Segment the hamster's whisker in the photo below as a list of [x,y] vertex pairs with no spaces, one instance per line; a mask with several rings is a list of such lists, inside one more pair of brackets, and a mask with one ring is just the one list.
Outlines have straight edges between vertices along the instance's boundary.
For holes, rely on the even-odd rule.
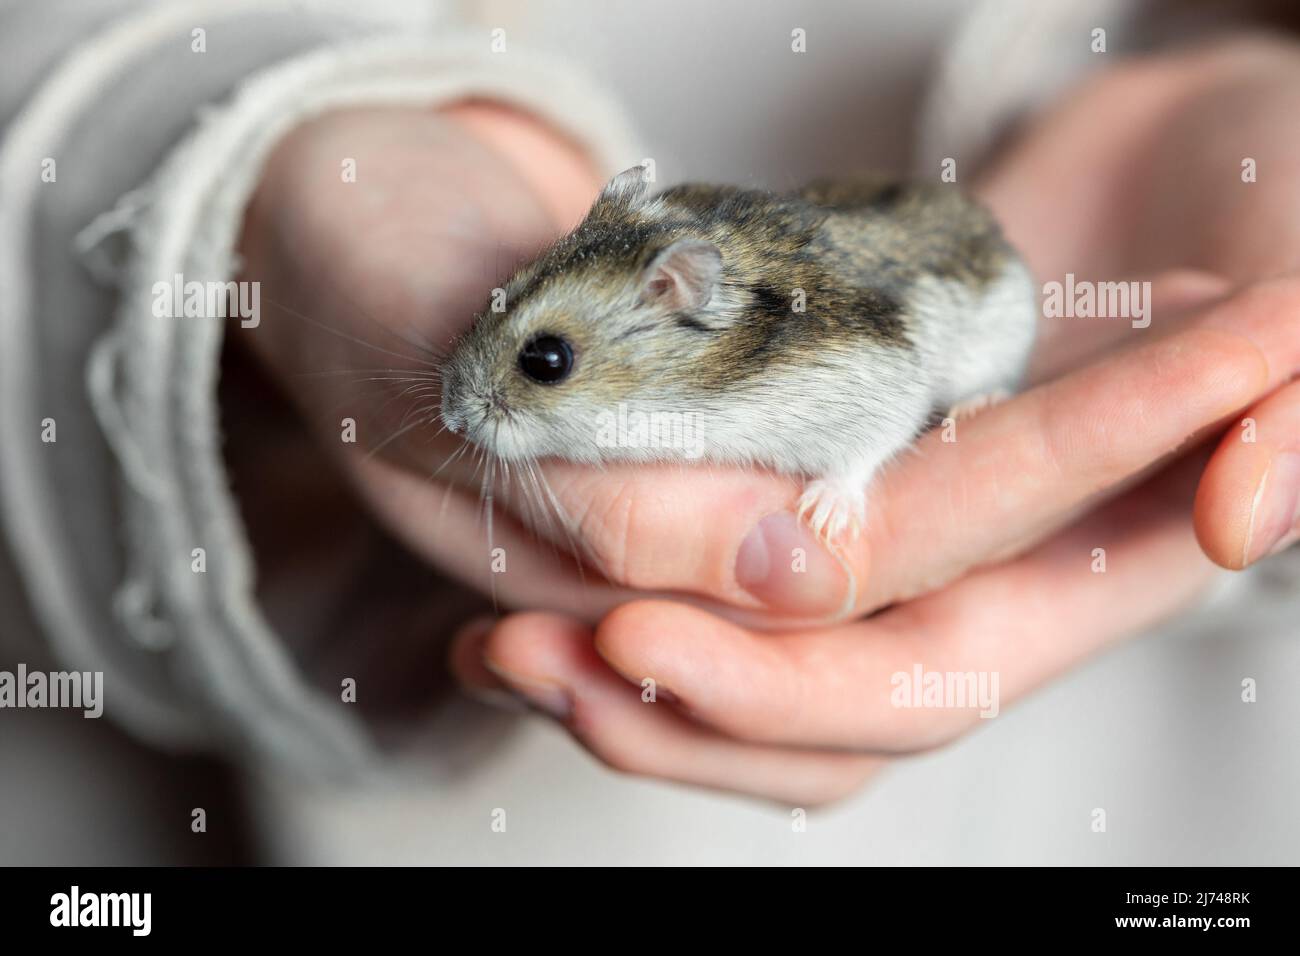
[[400,424],[394,432],[367,451],[364,460],[368,461],[397,439],[413,430],[426,424],[423,419],[417,418],[416,420],[407,424]]
[[[435,480],[438,475],[449,466],[469,453],[474,466],[465,483],[472,486],[476,480],[483,466],[484,455],[482,449],[466,442],[455,452],[451,455],[424,480],[428,482]],[[448,480],[440,509],[440,523],[444,518],[451,494],[457,489],[457,482]]]
[[[428,383],[414,383],[407,386],[388,398],[379,408],[381,412],[386,410],[395,402],[405,398],[422,399],[436,393],[436,387]],[[408,408],[399,421],[399,427],[404,426],[413,413],[417,415],[437,410],[440,404],[435,398],[434,402]]]
[[544,526],[549,540],[549,532],[551,528],[551,516],[545,507],[537,481],[535,462],[530,458],[520,459],[520,483],[524,502],[527,508],[527,519],[530,528],[535,530]]
[[[432,404],[425,402],[431,395],[430,386],[408,385],[390,396],[378,407],[377,411],[384,412],[394,403],[404,399],[409,399],[412,403],[403,414],[399,421],[399,427],[403,426],[413,414],[420,414],[431,410],[437,407],[437,399]],[[415,405],[416,401],[426,404]]]
[[[387,376],[379,375],[357,380],[349,384],[360,385],[369,385],[377,383],[380,389],[390,389],[402,386],[382,407],[386,408],[391,402],[408,394],[423,394],[426,390],[431,392],[440,387],[437,381],[422,374],[407,376]],[[341,409],[358,401],[354,394],[346,394],[330,407],[330,416],[335,414]],[[350,370],[329,370],[325,372],[315,372],[297,373],[303,376],[319,377],[326,374],[348,374]]]
[[[495,549],[494,526],[494,499],[493,486],[495,478],[496,464],[498,459],[495,454],[490,454],[486,456],[487,465],[482,486],[482,499],[486,522],[489,557]],[[493,602],[494,612],[499,614],[499,609],[495,581],[495,576],[489,565],[489,588]],[[494,446],[496,436],[494,431]]]
[[468,444],[464,444],[452,454],[445,459],[442,464],[427,477],[425,481],[430,481],[435,480],[440,473],[467,453],[472,446]]
[[[451,455],[430,475],[426,478],[426,482],[432,482],[440,472],[464,456],[472,446],[464,444]],[[452,493],[457,489],[455,483],[448,481],[446,485],[440,506],[438,522],[440,527],[445,520],[446,512]]]
[[530,467],[539,488],[545,495],[568,550],[573,561],[581,583],[585,589],[588,583],[585,576],[585,564],[579,542],[575,536],[566,513],[546,478],[540,462],[532,458]]
[[[441,421],[440,415],[434,414],[434,422],[441,422],[435,431],[427,438],[431,442],[443,435],[447,430],[447,424]],[[425,407],[432,411],[439,411],[434,407]]]
[[412,338],[400,333],[395,329],[379,321],[359,305],[344,289],[335,284],[332,289],[338,297],[346,301],[355,313],[383,332],[414,348],[419,352],[439,360],[445,359],[446,355],[440,353],[433,344],[421,336],[412,328],[408,328]]
[[[537,479],[535,458],[520,459],[521,485],[527,510],[527,518],[528,526],[535,536],[545,541],[556,560],[560,560],[560,554],[552,530],[553,516],[547,508]],[[538,534],[538,529],[544,529],[544,533]]]
[[[399,359],[415,361],[431,369],[437,369],[441,366],[423,357],[400,353],[374,344],[313,319],[295,309],[268,296],[263,296],[264,300],[273,306],[321,330],[365,348]],[[412,344],[400,336],[396,336],[408,345]]]
[[341,368],[299,372],[293,373],[295,377],[321,377],[335,375],[372,375],[376,377],[364,379],[358,381],[427,381],[433,383],[440,381],[440,374],[424,369],[387,368],[365,369]]

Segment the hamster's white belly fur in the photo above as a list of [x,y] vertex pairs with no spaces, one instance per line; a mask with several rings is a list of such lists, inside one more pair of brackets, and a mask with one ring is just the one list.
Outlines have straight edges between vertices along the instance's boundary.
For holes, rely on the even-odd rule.
[[[795,365],[723,397],[692,402],[680,410],[691,412],[695,435],[708,461],[763,465],[811,479],[799,505],[815,532],[831,540],[846,531],[855,534],[864,519],[866,489],[879,468],[910,444],[932,415],[985,396],[1010,394],[1020,384],[1034,340],[1038,314],[1033,279],[1019,262],[978,294],[965,284],[927,276],[914,285],[908,296],[914,350],[871,339],[827,350],[817,366]],[[648,449],[643,457],[665,457]]]

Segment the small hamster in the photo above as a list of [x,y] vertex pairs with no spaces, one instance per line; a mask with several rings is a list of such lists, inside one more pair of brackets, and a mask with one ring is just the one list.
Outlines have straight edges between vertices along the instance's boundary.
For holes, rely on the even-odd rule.
[[[442,372],[442,416],[446,427],[505,460],[553,457],[579,462],[693,460],[764,466],[806,478],[798,513],[827,541],[858,532],[865,516],[866,489],[878,469],[916,438],[934,415],[1011,392],[1022,379],[1035,334],[1037,307],[1032,277],[989,213],[948,184],[907,183],[869,177],[815,182],[794,193],[781,195],[724,185],[679,184],[651,198],[643,166],[619,173],[603,190],[581,224],[516,274],[455,345]],[[616,413],[620,423],[686,415],[697,443],[619,440],[606,426]]]

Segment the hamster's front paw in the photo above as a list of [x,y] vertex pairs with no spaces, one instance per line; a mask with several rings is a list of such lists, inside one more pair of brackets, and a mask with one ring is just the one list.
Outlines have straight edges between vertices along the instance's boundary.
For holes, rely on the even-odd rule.
[[866,509],[865,482],[855,476],[835,476],[811,481],[807,484],[799,500],[798,515],[821,540],[830,545],[846,534],[849,540],[856,539],[864,526]]

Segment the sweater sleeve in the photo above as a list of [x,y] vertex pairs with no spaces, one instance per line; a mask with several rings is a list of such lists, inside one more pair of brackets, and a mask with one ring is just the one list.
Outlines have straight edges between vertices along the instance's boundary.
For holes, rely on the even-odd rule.
[[235,247],[244,208],[272,146],[295,124],[335,107],[370,103],[435,105],[472,97],[498,100],[538,115],[584,147],[603,171],[626,166],[637,157],[620,111],[578,72],[536,50],[494,51],[491,32],[457,18],[454,5],[410,0],[305,4],[297,0],[199,0],[91,5],[51,0],[39,24],[24,5],[0,5],[4,138],[0,153],[0,294],[0,501],[4,530],[43,638],[64,668],[104,672],[106,714],[154,745],[177,748],[228,746],[241,755],[320,774],[354,771],[371,763],[371,746],[359,724],[306,683],[254,601],[250,551],[220,454],[216,382],[223,327],[219,320],[159,318],[153,307],[158,282],[225,283],[237,272]]

